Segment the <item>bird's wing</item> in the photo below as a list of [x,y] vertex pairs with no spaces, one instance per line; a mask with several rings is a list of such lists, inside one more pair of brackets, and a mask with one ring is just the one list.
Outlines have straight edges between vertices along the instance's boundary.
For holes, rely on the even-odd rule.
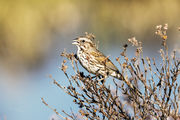
[[106,66],[110,69],[116,71],[116,72],[119,71],[115,65],[108,59],[107,63],[106,61]]
[[105,64],[107,68],[108,68],[114,71],[118,71],[117,67],[111,62],[111,60],[100,52],[98,51],[95,51],[91,52],[91,55],[95,56],[95,59],[101,64]]

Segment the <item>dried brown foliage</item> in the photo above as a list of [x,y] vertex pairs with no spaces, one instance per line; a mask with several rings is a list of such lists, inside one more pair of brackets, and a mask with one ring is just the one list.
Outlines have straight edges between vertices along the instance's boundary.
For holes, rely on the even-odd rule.
[[[167,39],[167,35],[166,35],[168,27],[166,23],[165,26],[157,26],[156,34],[162,38],[162,47],[160,50],[160,55],[163,60],[157,61],[153,58],[152,59],[148,57],[144,58],[142,54],[142,49],[141,42],[138,42],[134,37],[128,40],[132,45],[136,47],[135,58],[129,59],[126,53],[128,45],[124,45],[124,49],[120,56],[116,59],[120,65],[121,71],[120,71],[124,78],[130,82],[135,86],[141,91],[142,95],[140,95],[130,89],[126,82],[117,80],[112,78],[112,84],[110,85],[101,82],[99,76],[92,76],[91,74],[85,75],[85,73],[80,71],[78,67],[78,61],[75,54],[69,54],[64,51],[61,55],[67,59],[62,62],[62,70],[66,76],[69,82],[68,86],[64,87],[54,79],[54,84],[61,88],[63,91],[74,98],[73,102],[79,106],[79,113],[67,113],[63,111],[67,117],[64,117],[56,111],[56,109],[51,108],[42,98],[42,100],[45,105],[49,107],[53,110],[63,119],[73,120],[86,119],[94,120],[95,119],[99,120],[103,119],[116,120],[123,119],[128,120],[141,119],[139,120],[152,119],[163,120],[168,118],[176,120],[180,118],[179,111],[180,87],[178,83],[180,79],[180,61],[178,57],[177,59],[176,51],[173,51],[172,55],[173,56],[169,55],[168,47],[166,43]],[[67,61],[70,61],[74,73],[67,73],[66,69],[69,67],[66,64]]]

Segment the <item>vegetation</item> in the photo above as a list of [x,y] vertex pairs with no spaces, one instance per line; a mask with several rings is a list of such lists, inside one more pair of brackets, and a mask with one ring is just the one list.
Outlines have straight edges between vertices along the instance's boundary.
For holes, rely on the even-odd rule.
[[[166,23],[164,26],[160,25],[156,27],[156,34],[162,38],[162,43],[160,51],[160,55],[162,60],[158,61],[153,58],[145,57],[144,59],[143,54],[142,43],[137,41],[134,37],[128,40],[132,45],[136,47],[136,55],[132,58],[127,57],[127,50],[128,46],[124,45],[123,51],[121,52],[121,56],[116,58],[117,62],[118,62],[121,69],[120,72],[126,80],[130,82],[140,90],[142,94],[135,93],[138,91],[133,91],[127,82],[117,80],[117,79],[110,78],[111,81],[113,81],[111,85],[103,82],[99,81],[99,76],[93,76],[89,73],[90,74],[85,74],[84,72],[79,70],[78,61],[76,58],[74,53],[68,54],[65,50],[61,55],[67,59],[62,62],[62,70],[70,83],[65,87],[60,83],[53,79],[54,83],[66,93],[74,98],[73,102],[79,106],[79,113],[73,113],[75,112],[69,113],[63,111],[66,116],[65,118],[55,109],[48,105],[42,97],[42,102],[47,106],[53,110],[60,118],[70,120],[70,119],[77,120],[84,120],[88,119],[92,120],[96,119],[99,120],[104,119],[115,120],[119,119],[132,120],[137,119],[144,120],[155,119],[160,120],[173,119],[175,120],[180,119],[179,110],[180,88],[179,81],[180,83],[180,60],[176,54],[176,51],[173,51],[172,54],[169,53],[167,43],[167,34],[168,26]],[[74,73],[68,73],[67,70],[67,61],[71,62],[71,69],[73,69]]]

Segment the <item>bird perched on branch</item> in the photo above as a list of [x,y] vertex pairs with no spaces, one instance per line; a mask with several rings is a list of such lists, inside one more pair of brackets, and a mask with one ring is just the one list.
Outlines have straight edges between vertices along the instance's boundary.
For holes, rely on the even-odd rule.
[[95,43],[94,44],[94,39],[95,39],[94,35],[85,33],[85,36],[81,36],[73,40],[74,42],[72,44],[76,45],[78,49],[77,52],[77,56],[80,63],[87,71],[91,73],[96,75],[100,75],[104,77],[105,79],[107,76],[111,76],[120,80],[121,80],[125,81],[127,85],[131,88],[135,90],[136,88],[128,81],[122,76],[117,68],[111,61],[111,60],[98,50]]

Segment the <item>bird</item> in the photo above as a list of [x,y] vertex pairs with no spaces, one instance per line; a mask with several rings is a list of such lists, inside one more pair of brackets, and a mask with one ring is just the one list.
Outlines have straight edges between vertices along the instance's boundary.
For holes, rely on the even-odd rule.
[[80,36],[80,37],[74,39],[72,44],[77,46],[77,55],[76,53],[79,63],[80,61],[81,66],[85,68],[88,72],[96,75],[100,75],[106,78],[109,76],[111,76],[120,80],[122,80],[126,82],[129,86],[131,88],[135,90],[137,90],[138,89],[134,86],[128,81],[124,78],[118,69],[112,62],[110,59],[97,49],[95,42],[94,44],[94,39],[95,39],[94,35],[86,33],[84,36]]

